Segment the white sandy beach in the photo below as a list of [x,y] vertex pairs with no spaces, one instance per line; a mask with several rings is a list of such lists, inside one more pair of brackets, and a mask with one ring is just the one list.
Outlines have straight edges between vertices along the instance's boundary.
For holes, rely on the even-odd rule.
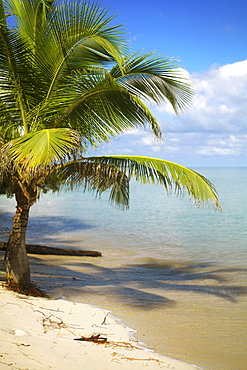
[[[155,354],[140,347],[137,342],[131,339],[127,328],[121,325],[105,311],[99,308],[80,303],[76,303],[64,300],[28,297],[8,290],[0,286],[0,349],[0,369],[19,369],[38,370],[57,369],[61,370],[84,369],[106,370],[125,369],[165,369],[188,370],[198,369],[198,367],[167,357]],[[98,334],[102,337],[107,338],[107,342],[103,344],[83,341],[75,341],[74,338],[87,337]]]

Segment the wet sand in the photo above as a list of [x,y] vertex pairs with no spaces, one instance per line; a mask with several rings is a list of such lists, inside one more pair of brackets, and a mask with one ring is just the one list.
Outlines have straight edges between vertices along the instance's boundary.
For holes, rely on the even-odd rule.
[[[137,330],[135,337],[155,352],[164,354],[209,370],[245,370],[246,366],[247,341],[246,318],[247,295],[245,285],[246,271],[239,269],[221,269],[214,267],[193,266],[189,264],[174,264],[172,271],[167,272],[168,266],[171,270],[171,265],[153,266],[147,263],[129,265],[122,266],[118,258],[118,263],[105,258],[89,258],[46,256],[30,256],[33,281],[48,291],[53,292],[55,297],[63,297],[73,302],[81,302],[100,307],[111,312],[113,316],[120,318],[125,324]],[[160,281],[161,277],[159,269],[161,266],[164,281]],[[139,278],[134,281],[137,272]]]

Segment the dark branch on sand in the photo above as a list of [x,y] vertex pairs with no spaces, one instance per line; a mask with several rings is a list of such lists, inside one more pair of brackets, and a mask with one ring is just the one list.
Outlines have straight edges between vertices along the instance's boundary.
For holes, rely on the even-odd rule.
[[[101,252],[95,251],[82,250],[74,249],[65,249],[61,248],[44,246],[38,245],[26,244],[26,249],[27,253],[31,254],[50,255],[55,255],[76,256],[82,256],[97,257],[102,256]],[[6,243],[4,242],[0,242],[0,250],[6,251]]]

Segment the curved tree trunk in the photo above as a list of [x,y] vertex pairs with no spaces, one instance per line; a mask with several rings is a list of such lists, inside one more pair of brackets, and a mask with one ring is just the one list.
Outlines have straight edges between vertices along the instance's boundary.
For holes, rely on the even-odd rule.
[[5,264],[7,276],[7,281],[17,284],[20,287],[26,287],[30,286],[30,268],[25,246],[26,242],[26,234],[29,216],[29,212],[31,205],[35,203],[37,194],[35,190],[17,182],[15,186],[15,196],[17,204],[15,214],[12,223],[12,227],[6,249],[5,260]]

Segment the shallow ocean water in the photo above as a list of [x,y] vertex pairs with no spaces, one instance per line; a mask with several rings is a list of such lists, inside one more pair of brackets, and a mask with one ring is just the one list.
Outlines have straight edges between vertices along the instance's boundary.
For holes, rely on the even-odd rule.
[[[102,307],[110,311],[127,325],[137,330],[137,338],[156,352],[166,354],[211,370],[243,370],[247,368],[247,197],[245,189],[247,181],[247,168],[202,168],[197,170],[211,180],[218,190],[223,212],[219,213],[207,208],[197,208],[186,198],[167,197],[163,189],[159,187],[132,183],[130,210],[123,212],[110,207],[105,196],[100,201],[85,193],[76,192],[57,195],[47,194],[32,208],[28,233],[28,242],[31,243],[98,250],[104,255],[100,258],[83,258],[50,256],[44,257],[34,256],[30,257],[33,279],[56,295]],[[0,197],[0,219],[2,232],[8,228],[14,211],[14,200]]]

